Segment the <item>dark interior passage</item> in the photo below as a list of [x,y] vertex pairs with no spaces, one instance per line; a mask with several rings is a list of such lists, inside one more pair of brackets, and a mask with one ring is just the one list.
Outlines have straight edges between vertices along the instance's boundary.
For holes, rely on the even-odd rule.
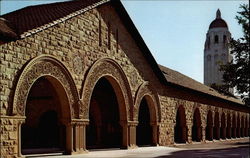
[[152,128],[150,124],[150,114],[149,107],[145,98],[146,97],[144,97],[141,102],[139,109],[139,116],[138,120],[139,122],[136,131],[136,142],[138,146],[153,145]]
[[32,87],[29,94],[27,101],[26,110],[26,118],[25,122],[22,126],[21,133],[21,143],[22,154],[35,154],[44,153],[63,152],[65,149],[65,126],[61,123],[60,118],[61,118],[60,111],[60,103],[58,102],[58,98],[55,90],[53,86],[46,78],[42,77],[42,78],[38,79]]
[[176,124],[174,130],[174,141],[177,143],[186,143],[187,139],[187,130],[186,121],[185,108],[184,110],[183,106],[180,106],[177,111],[176,118]]
[[200,142],[202,137],[201,121],[200,113],[198,108],[196,108],[193,116],[193,120],[192,133],[192,141],[195,141]]
[[232,130],[231,134],[232,132],[232,137],[235,138],[236,138],[236,118],[235,114],[233,114],[232,123],[232,127],[231,132]]
[[236,137],[238,137],[239,139],[240,135],[240,116],[238,114],[237,120],[236,127],[237,125],[236,132]]
[[213,129],[214,139],[219,140],[220,138],[220,123],[219,116],[219,112],[215,112],[214,121],[214,128]]
[[231,122],[231,118],[230,114],[227,114],[227,129],[226,136],[229,140],[231,137],[231,126],[232,128]]
[[107,79],[103,78],[101,78],[97,83],[94,89],[92,94],[89,113],[89,117],[90,121],[88,126],[87,127],[87,135],[86,139],[87,147],[88,149],[107,148],[121,147],[122,137],[122,128],[120,124],[119,106],[117,100],[116,95],[112,86]]
[[207,119],[206,134],[206,140],[211,140],[209,141],[213,140],[213,122],[212,113],[210,110],[207,115]]
[[221,123],[220,134],[220,138],[225,139],[226,139],[226,126],[225,113],[222,113],[221,118]]

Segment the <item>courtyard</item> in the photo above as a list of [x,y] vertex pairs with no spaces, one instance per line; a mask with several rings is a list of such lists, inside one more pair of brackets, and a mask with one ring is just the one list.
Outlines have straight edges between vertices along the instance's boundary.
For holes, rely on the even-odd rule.
[[86,154],[67,156],[53,155],[55,156],[47,156],[47,158],[52,158],[56,157],[63,158],[97,158],[95,157],[124,158],[130,157],[132,158],[141,157],[146,158],[144,157],[151,158],[185,158],[183,157],[190,158],[249,158],[250,149],[249,147],[250,143],[249,138],[243,138],[239,139],[227,140],[203,143],[183,144],[176,144],[171,147],[158,146],[156,147],[140,147],[136,149],[132,149],[128,150],[113,148],[115,149],[95,150],[91,150]]

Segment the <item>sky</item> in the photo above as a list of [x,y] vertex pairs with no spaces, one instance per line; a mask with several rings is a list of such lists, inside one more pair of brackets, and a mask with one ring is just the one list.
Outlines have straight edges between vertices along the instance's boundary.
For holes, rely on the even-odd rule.
[[[237,39],[243,35],[241,26],[237,22],[235,18],[239,9],[240,4],[247,3],[249,1],[231,0],[212,1],[198,0],[190,1],[192,0],[121,0],[124,6],[135,25],[154,57],[156,61],[160,64],[180,72],[202,83],[203,83],[203,53],[206,34],[210,23],[215,19],[217,9],[220,9],[222,17],[227,23],[233,38]],[[1,0],[0,11],[1,15],[24,7],[26,6],[40,4],[51,3],[61,1],[59,0],[52,0],[48,1],[40,0],[21,0],[17,1],[13,0]]]

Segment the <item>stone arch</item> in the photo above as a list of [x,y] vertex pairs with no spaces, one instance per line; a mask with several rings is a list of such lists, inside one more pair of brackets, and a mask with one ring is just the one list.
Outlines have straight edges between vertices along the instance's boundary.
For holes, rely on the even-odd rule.
[[231,134],[232,132],[232,137],[235,138],[236,138],[236,126],[237,128],[236,123],[236,114],[237,113],[233,112],[232,119],[232,130]]
[[176,110],[176,115],[174,116],[176,116],[174,131],[174,141],[177,143],[186,143],[187,141],[187,129],[186,118],[185,109],[183,105],[178,105]]
[[215,139],[219,140],[220,138],[220,115],[218,111],[216,111],[214,117],[214,132],[213,130],[214,135],[214,139]]
[[211,110],[208,110],[207,114],[207,118],[206,131],[206,140],[213,140],[213,114]]
[[244,136],[247,137],[248,135],[248,125],[247,114],[245,117],[245,123],[244,128],[245,126],[244,131]]
[[41,77],[45,76],[51,80],[51,82],[59,81],[54,84],[56,85],[61,84],[66,94],[68,102],[69,102],[70,109],[70,113],[72,118],[77,118],[79,113],[78,105],[79,101],[79,96],[73,79],[70,73],[64,64],[62,64],[59,60],[52,56],[48,55],[42,55],[40,56],[35,58],[28,62],[21,74],[18,80],[14,95],[13,101],[13,105],[12,114],[13,115],[25,116],[26,98],[27,99],[30,89],[37,79]]
[[95,62],[91,67],[85,79],[83,86],[82,95],[81,94],[82,106],[81,104],[83,110],[79,113],[82,118],[88,119],[89,115],[89,109],[92,93],[96,84],[99,80],[99,79],[103,77],[107,79],[111,84],[116,94],[118,101],[121,105],[122,106],[119,106],[123,112],[121,117],[122,121],[128,121],[130,118],[129,112],[131,107],[129,106],[134,104],[133,103],[131,91],[129,83],[127,79],[126,75],[118,63],[116,63],[113,59],[107,58],[102,58]]
[[245,118],[242,114],[241,119],[241,132],[240,130],[241,134],[240,132],[242,138],[243,137],[245,136],[245,131],[244,133],[245,129],[244,131],[245,127]]
[[236,137],[239,138],[240,136],[241,120],[240,119],[240,114],[238,111],[237,115],[236,128]]
[[226,117],[224,112],[222,112],[221,117],[221,121],[220,134],[220,138],[225,139],[226,139]]
[[150,107],[151,123],[155,123],[160,122],[161,118],[161,114],[160,105],[159,99],[157,94],[149,84],[148,82],[144,82],[144,83],[140,85],[136,93],[135,101],[134,105],[133,120],[138,120],[139,107],[142,99],[145,97]]
[[200,109],[201,108],[198,107],[194,108],[193,119],[192,134],[192,141],[196,141],[198,142],[202,140],[202,129],[201,125],[202,127],[201,116]]
[[231,134],[232,120],[231,122],[232,118],[231,120],[231,114],[229,113],[227,113],[227,126],[226,137],[230,139],[231,138]]
[[[147,103],[150,118],[148,128],[151,128],[152,136],[152,140],[151,144],[154,145],[158,144],[159,138],[158,133],[158,123],[160,122],[161,118],[160,111],[161,113],[159,99],[157,94],[154,90],[149,84],[148,82],[144,82],[144,83],[140,85],[136,93],[134,105],[133,110],[133,120],[135,121],[139,121],[140,117],[142,119],[139,115],[141,108],[143,101]],[[141,127],[140,121],[137,127],[137,130],[141,129],[142,125]],[[138,136],[138,140],[143,140],[139,138]],[[137,133],[139,132],[138,130]]]

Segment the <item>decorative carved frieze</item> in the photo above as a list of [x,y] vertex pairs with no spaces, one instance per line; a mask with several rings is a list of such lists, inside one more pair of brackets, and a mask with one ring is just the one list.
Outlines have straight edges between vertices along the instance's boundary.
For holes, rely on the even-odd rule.
[[111,59],[107,58],[97,60],[94,64],[90,69],[85,80],[83,90],[82,96],[82,100],[83,104],[82,103],[83,109],[87,107],[87,110],[82,110],[80,114],[80,116],[85,116],[83,117],[87,119],[89,114],[89,109],[91,96],[94,88],[99,79],[103,77],[107,78],[110,82],[116,94],[118,101],[121,104],[118,106],[125,106],[125,111],[122,113],[126,113],[126,118],[120,118],[123,119],[129,120],[129,113],[130,107],[133,104],[130,86],[125,74],[122,69],[116,62]]
[[78,116],[78,109],[76,105],[76,104],[79,99],[77,90],[75,86],[75,84],[69,72],[66,68],[62,63],[56,59],[50,56],[40,56],[30,61],[21,74],[18,81],[15,92],[13,102],[13,112],[12,110],[13,115],[18,115],[25,116],[26,101],[30,90],[32,86],[36,81],[39,78],[44,76],[50,78],[52,78],[58,81],[64,89],[67,95],[71,111],[71,115],[73,118]]
[[151,100],[152,102],[150,103],[155,112],[155,121],[160,121],[161,119],[161,109],[158,96],[156,92],[153,89],[148,83],[149,82],[146,82],[139,86],[138,91],[137,91],[134,105],[133,110],[133,120],[137,121],[138,120],[139,108],[141,102],[144,96],[148,96]]

